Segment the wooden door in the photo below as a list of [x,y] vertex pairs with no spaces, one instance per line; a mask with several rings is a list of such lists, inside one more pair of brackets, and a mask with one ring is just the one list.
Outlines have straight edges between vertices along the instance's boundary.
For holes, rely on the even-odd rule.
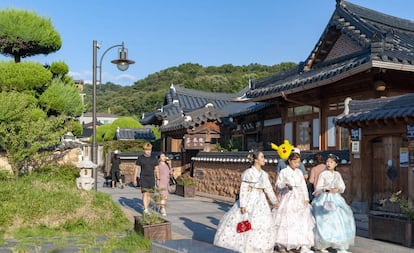
[[371,165],[372,174],[371,172],[372,178],[372,196],[371,203],[373,203],[372,209],[376,209],[375,205],[380,199],[384,198],[388,190],[389,193],[389,180],[387,180],[387,175],[386,173],[388,168],[386,166],[384,146],[382,140],[377,140],[372,142],[372,158]]
[[[372,168],[372,200],[374,210],[376,205],[378,205],[379,200],[389,197],[390,194],[399,190],[405,190],[407,183],[407,171],[399,167],[399,153],[401,145],[401,137],[385,136],[372,142],[372,162],[371,160]],[[389,161],[393,166],[388,166]]]

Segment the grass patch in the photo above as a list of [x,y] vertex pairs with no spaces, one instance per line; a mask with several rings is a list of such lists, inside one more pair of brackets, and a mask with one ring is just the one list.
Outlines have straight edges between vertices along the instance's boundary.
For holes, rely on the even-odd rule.
[[79,169],[73,166],[59,166],[46,166],[30,174],[26,174],[16,178],[0,176],[0,213],[0,243],[10,239],[15,239],[19,243],[14,247],[17,252],[29,252],[34,249],[26,248],[35,242],[39,245],[50,242],[57,247],[70,244],[83,245],[84,253],[90,249],[100,248],[100,252],[110,252],[115,249],[122,249],[126,252],[137,252],[149,249],[150,241],[132,231],[133,224],[128,220],[118,205],[112,201],[111,196],[100,192],[79,190],[76,186],[75,180],[79,175]]

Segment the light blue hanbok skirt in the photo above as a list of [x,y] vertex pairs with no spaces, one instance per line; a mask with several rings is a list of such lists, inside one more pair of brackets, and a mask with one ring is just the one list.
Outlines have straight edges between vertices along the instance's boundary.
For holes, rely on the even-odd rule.
[[[315,228],[315,248],[320,249],[331,247],[337,249],[348,249],[350,245],[354,245],[356,230],[355,222],[352,210],[341,195],[340,193],[327,193],[323,192],[313,199],[312,204],[312,209],[316,224]],[[335,205],[335,210],[325,210],[324,205],[325,201],[332,201]]]

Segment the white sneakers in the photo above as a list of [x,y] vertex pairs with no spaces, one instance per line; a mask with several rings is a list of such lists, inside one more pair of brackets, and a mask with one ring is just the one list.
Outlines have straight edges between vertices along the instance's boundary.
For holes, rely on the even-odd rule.
[[150,214],[149,210],[148,209],[144,209],[143,213],[144,211],[144,214]]
[[161,208],[160,212],[162,216],[166,216],[167,214],[165,208]]
[[300,252],[301,253],[314,253],[314,251],[313,251],[307,247],[306,246],[302,246]]

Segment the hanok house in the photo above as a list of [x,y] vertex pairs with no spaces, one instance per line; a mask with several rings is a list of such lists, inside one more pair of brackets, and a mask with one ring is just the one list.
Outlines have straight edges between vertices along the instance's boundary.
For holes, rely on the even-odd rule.
[[118,127],[116,131],[116,137],[115,135],[116,140],[135,140],[139,139],[146,140],[150,141],[155,139],[155,136],[151,128],[147,127],[137,128],[122,128]]
[[[414,91],[414,22],[381,13],[358,6],[346,1],[337,1],[336,8],[321,37],[307,59],[295,68],[281,74],[262,79],[253,80],[251,87],[239,100],[266,102],[272,104],[259,112],[233,117],[238,125],[253,125],[257,134],[263,133],[256,139],[268,141],[264,133],[271,132],[281,132],[281,139],[288,139],[303,150],[316,149],[326,150],[349,149],[348,131],[334,124],[333,119],[343,111],[345,98],[364,99],[394,96]],[[266,123],[271,121],[276,122],[267,128]],[[246,139],[246,131],[238,132]]]
[[223,145],[226,140],[230,139],[229,133],[231,128],[236,127],[228,118],[229,113],[235,113],[247,110],[251,107],[257,106],[264,103],[256,102],[242,103],[234,102],[242,93],[232,94],[207,92],[196,90],[187,89],[171,84],[170,88],[165,97],[165,101],[161,109],[144,116],[140,121],[143,125],[159,125],[161,134],[162,143],[161,147],[162,151],[183,153],[182,161],[183,165],[191,162],[191,158],[197,155],[198,151],[215,151],[218,144]]
[[[250,89],[238,100],[269,103],[270,105],[252,113],[242,113],[231,115],[235,124],[240,127],[231,135],[241,140],[248,147],[253,141],[264,143],[271,141],[281,143],[285,138],[302,150],[351,150],[350,133],[347,127],[335,124],[335,118],[343,112],[345,98],[350,97],[357,101],[385,97],[392,97],[414,92],[414,22],[391,16],[344,1],[338,0],[334,11],[319,40],[307,59],[296,67],[281,74],[252,81]],[[354,207],[367,211],[367,203],[371,201],[373,191],[360,192],[367,187],[358,174],[358,170],[374,170],[377,164],[369,163],[360,164],[354,159],[351,165],[353,184],[346,186],[352,190]],[[373,146],[369,145],[361,148],[361,153],[374,154],[374,149],[388,149],[389,145],[396,145],[395,142],[382,141]],[[370,122],[377,131],[386,133],[381,123],[374,120]],[[377,178],[364,178],[371,182]],[[395,167],[395,159],[391,159]],[[372,176],[375,174],[362,174]]]
[[336,124],[349,129],[351,133],[352,144],[351,156],[354,199],[368,202],[370,210],[382,210],[381,200],[389,197],[389,194],[401,190],[405,196],[414,199],[414,93],[384,98],[365,100],[354,100],[350,98],[346,99],[344,113],[338,116],[336,120]]
[[[306,60],[294,68],[283,73],[266,78],[253,80],[246,91],[234,101],[257,102],[254,106],[248,106],[249,110],[229,112],[228,119],[237,127],[230,133],[234,142],[241,143],[241,150],[259,147],[269,150],[268,142],[280,144],[285,138],[303,151],[321,150],[335,152],[341,150],[351,150],[350,133],[348,128],[335,124],[336,117],[344,112],[344,102],[347,97],[351,97],[355,100],[363,100],[397,96],[414,92],[414,22],[375,11],[341,0],[337,0],[335,9],[320,38]],[[352,191],[350,195],[355,196],[351,203],[359,211],[363,211],[371,197],[357,192],[362,188],[360,178],[346,187]],[[352,163],[350,169],[342,176],[349,178],[355,175]],[[360,151],[372,153],[371,147],[365,147]],[[370,168],[361,168],[361,170],[373,170]],[[383,149],[388,147],[383,143]],[[378,127],[378,132],[383,129]]]

